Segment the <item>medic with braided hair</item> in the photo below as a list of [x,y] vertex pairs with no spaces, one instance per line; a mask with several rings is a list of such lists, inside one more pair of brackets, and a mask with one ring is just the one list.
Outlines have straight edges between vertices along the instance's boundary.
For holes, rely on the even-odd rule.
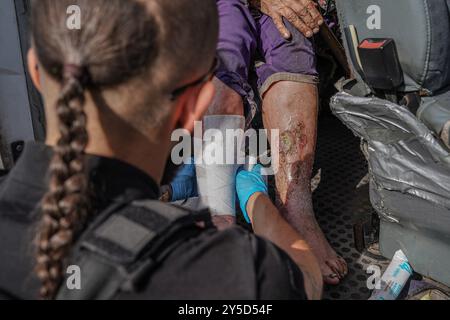
[[[282,219],[266,195],[258,191],[245,193],[252,198],[245,201],[248,214],[267,241],[235,226],[221,232],[213,226],[209,210],[193,211],[156,201],[161,195],[159,187],[167,159],[173,146],[170,137],[175,128],[193,131],[195,121],[200,120],[214,97],[215,89],[212,83],[219,25],[216,0],[33,0],[31,4],[32,32],[32,47],[28,55],[28,65],[32,81],[42,94],[45,106],[47,135],[45,143],[29,142],[14,169],[0,180],[0,299],[140,299],[200,300],[299,299],[317,299],[321,297],[322,280],[316,259],[300,235]],[[78,5],[83,16],[81,30],[66,29],[67,6]],[[79,268],[82,286],[74,290],[68,285],[67,272],[72,265]]]

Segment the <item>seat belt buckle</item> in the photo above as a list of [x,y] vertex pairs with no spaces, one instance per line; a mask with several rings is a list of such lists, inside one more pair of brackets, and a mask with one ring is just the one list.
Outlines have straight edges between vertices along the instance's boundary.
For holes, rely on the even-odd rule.
[[358,50],[365,79],[365,80],[370,87],[379,90],[391,92],[396,92],[400,86],[404,85],[404,77],[399,58],[395,42],[393,39],[385,38],[368,38],[359,43]]

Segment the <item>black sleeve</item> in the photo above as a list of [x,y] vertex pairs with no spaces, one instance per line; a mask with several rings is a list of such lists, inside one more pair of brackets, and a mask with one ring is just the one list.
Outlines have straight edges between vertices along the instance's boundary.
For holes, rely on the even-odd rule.
[[7,176],[7,172],[3,170],[0,169],[0,191],[1,193],[4,188],[5,190],[5,187],[6,183],[5,183]]
[[7,171],[3,170],[2,170],[0,168],[0,184],[1,186],[4,181],[5,179],[6,181]]
[[305,299],[302,273],[290,258],[273,244],[241,229],[236,227],[219,232],[213,230],[204,232],[194,238],[187,240],[179,247],[174,250],[170,255],[144,282],[142,291],[134,293],[121,293],[117,299],[194,300],[278,300]]
[[282,250],[270,242],[255,236],[252,241],[254,249],[258,288],[259,300],[307,300],[304,282],[303,274],[293,260]]

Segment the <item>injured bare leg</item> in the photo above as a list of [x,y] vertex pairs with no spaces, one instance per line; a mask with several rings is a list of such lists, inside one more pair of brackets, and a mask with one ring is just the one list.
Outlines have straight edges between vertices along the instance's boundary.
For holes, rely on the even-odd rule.
[[277,205],[290,224],[302,234],[318,258],[325,283],[330,284],[338,284],[347,272],[347,266],[345,260],[337,255],[327,241],[315,218],[312,201],[311,182],[312,171],[314,160],[317,134],[318,108],[318,94],[316,86],[311,84],[282,81],[273,85],[265,95],[263,101],[263,118],[266,129],[271,130],[278,129],[280,136],[280,167],[276,176],[277,196]]
[[[212,104],[209,109],[206,117],[211,116],[216,116],[220,115],[225,116],[229,115],[232,116],[238,116],[243,117],[244,114],[242,97],[232,89],[230,88],[217,78],[214,78],[213,82],[216,88],[216,94]],[[215,210],[215,206],[213,202],[212,204],[213,223],[220,229],[223,229],[231,226],[236,223],[235,213],[231,212],[216,212],[221,209],[219,205]],[[200,179],[205,182],[216,178],[212,177],[219,168],[217,166],[201,167],[197,166],[197,172],[204,176]],[[208,186],[200,181],[199,182],[199,190],[200,194],[209,193]],[[230,181],[234,182],[235,176],[234,174],[230,176]],[[224,172],[229,171],[230,168],[225,168]],[[207,203],[210,207],[211,203]],[[228,200],[232,201],[234,200],[230,199]]]

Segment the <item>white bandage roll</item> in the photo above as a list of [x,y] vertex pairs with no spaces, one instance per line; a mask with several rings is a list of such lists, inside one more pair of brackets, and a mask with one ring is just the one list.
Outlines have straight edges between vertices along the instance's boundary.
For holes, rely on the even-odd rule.
[[203,124],[202,154],[196,154],[196,169],[197,175],[198,191],[204,205],[208,207],[213,215],[236,215],[236,187],[235,183],[237,170],[241,166],[243,142],[245,123],[245,118],[241,116],[205,116]]

